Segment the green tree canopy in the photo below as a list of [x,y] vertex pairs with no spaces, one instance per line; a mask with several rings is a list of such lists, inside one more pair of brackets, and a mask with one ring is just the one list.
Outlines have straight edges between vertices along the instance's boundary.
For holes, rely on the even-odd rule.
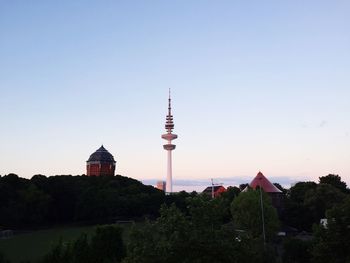
[[282,220],[286,225],[294,227],[301,230],[311,231],[312,225],[314,222],[314,218],[312,214],[308,212],[308,207],[305,206],[305,199],[308,191],[312,191],[317,188],[317,184],[314,182],[299,182],[292,186],[287,193],[287,197],[285,203],[285,209],[282,218]]
[[222,208],[223,200],[215,199],[213,200],[200,196],[188,199],[188,215],[186,215],[177,208],[174,204],[170,206],[162,206],[160,216],[155,222],[149,222],[141,228],[135,227],[131,232],[127,255],[124,261],[126,263],[160,263],[165,262],[176,263],[180,262],[187,263],[238,262],[242,263],[251,261],[252,256],[250,243],[243,238],[239,239],[231,224],[223,224],[224,214]]
[[[262,236],[262,213],[260,199],[260,190],[249,190],[246,192],[242,192],[238,197],[234,199],[231,205],[231,211],[234,223],[238,227],[245,231],[251,236],[255,238]],[[272,206],[270,197],[262,191],[262,195],[264,216],[265,228],[266,236],[269,240],[274,236],[279,226],[279,222],[277,214],[276,209]]]
[[321,177],[319,177],[319,183],[322,184],[329,184],[338,189],[344,192],[348,191],[347,190],[347,186],[345,182],[341,181],[341,177],[339,175],[329,174],[329,175]]
[[311,260],[310,250],[311,246],[311,242],[309,241],[305,241],[295,238],[289,238],[285,240],[284,239],[283,246],[284,250],[283,255],[283,263],[309,263]]
[[79,238],[73,241],[64,243],[60,241],[56,244],[48,254],[44,257],[40,263],[97,263],[95,262],[104,263],[119,263],[125,255],[125,250],[122,238],[122,232],[121,228],[115,225],[107,225],[105,226],[101,226],[96,228],[95,232],[91,238],[91,240],[89,240],[86,234],[82,234]]
[[313,262],[322,263],[333,263],[350,262],[350,241],[350,197],[346,197],[345,201],[335,206],[334,208],[327,210],[327,226],[325,227],[321,226],[315,227],[315,244],[314,248],[312,252],[313,256]]
[[304,205],[307,209],[308,213],[311,217],[313,223],[319,223],[321,218],[326,218],[326,210],[331,208],[344,200],[345,194],[338,189],[329,184],[319,184],[315,189],[311,189],[306,193],[304,201]]
[[[36,175],[29,179],[21,178],[14,174],[0,177],[0,225],[8,228],[29,227],[41,225],[46,226],[56,224],[69,223],[79,221],[92,221],[100,223],[105,223],[113,221],[117,218],[132,218],[144,216],[151,216],[155,217],[159,215],[159,209],[165,198],[164,192],[158,190],[151,186],[147,186],[136,180],[118,175],[114,176],[102,176],[98,177],[78,176],[52,176],[48,177],[41,175]],[[179,202],[183,201],[184,197],[181,197]]]

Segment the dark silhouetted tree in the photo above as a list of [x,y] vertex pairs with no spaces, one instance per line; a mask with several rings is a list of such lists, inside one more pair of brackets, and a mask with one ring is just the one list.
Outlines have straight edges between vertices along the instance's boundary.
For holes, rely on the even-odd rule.
[[305,204],[305,200],[307,192],[313,190],[317,188],[317,184],[313,182],[299,182],[292,187],[291,187],[287,193],[287,197],[285,200],[285,208],[283,213],[282,220],[286,225],[294,227],[301,230],[311,231],[314,218],[310,212],[309,214],[308,208]]
[[312,251],[313,257],[313,262],[322,263],[333,263],[350,262],[350,216],[350,197],[347,197],[343,202],[330,209],[326,211],[328,223],[326,227],[319,225],[315,226],[315,245]]
[[283,251],[284,249],[283,258],[283,263],[307,263],[311,262],[311,251],[312,243],[309,241],[304,241],[299,239],[293,238],[287,238],[283,243]]
[[97,228],[92,236],[90,242],[86,234],[82,234],[79,238],[74,241],[64,243],[61,239],[41,261],[41,263],[97,263],[95,262],[104,263],[119,263],[125,255],[125,249],[122,237],[122,231],[120,227],[113,225],[105,225]]
[[343,192],[347,192],[347,186],[345,182],[341,181],[341,177],[339,175],[329,174],[329,175],[321,177],[319,177],[319,183],[322,184],[329,184],[338,189],[342,191]]

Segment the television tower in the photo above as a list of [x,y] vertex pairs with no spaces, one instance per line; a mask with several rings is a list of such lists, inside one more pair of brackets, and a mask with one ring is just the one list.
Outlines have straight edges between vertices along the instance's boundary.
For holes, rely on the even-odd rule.
[[169,89],[168,110],[168,114],[166,117],[165,130],[166,128],[167,133],[162,135],[161,137],[166,140],[167,140],[167,144],[164,144],[163,147],[167,152],[167,170],[166,187],[166,191],[165,189],[166,194],[171,194],[173,190],[172,187],[172,155],[171,151],[175,149],[176,145],[172,144],[172,140],[176,139],[178,135],[171,133],[174,128],[173,117],[171,113],[171,102],[170,89]]

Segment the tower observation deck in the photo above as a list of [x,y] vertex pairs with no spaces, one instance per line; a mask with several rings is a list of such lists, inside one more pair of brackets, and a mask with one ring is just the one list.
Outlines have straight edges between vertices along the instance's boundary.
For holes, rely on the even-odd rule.
[[163,147],[167,152],[167,167],[166,188],[166,194],[169,194],[173,192],[172,185],[172,152],[176,147],[176,145],[172,144],[172,140],[176,139],[178,137],[177,135],[172,133],[172,131],[174,127],[173,117],[171,113],[171,100],[170,91],[169,89],[168,110],[168,116],[167,114],[166,119],[165,128],[167,133],[162,135],[161,137],[166,140],[167,140],[167,144],[164,144]]

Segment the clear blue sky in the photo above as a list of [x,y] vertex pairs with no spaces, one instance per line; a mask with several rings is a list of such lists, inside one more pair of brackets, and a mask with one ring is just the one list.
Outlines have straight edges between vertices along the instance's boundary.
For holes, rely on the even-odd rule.
[[172,88],[175,131],[179,136],[173,158],[175,179],[204,180],[211,178],[232,178],[238,181],[250,181],[260,169],[266,176],[290,182],[301,180],[314,180],[329,173],[337,173],[350,185],[350,1],[116,1],[23,1],[0,1],[0,120],[1,126],[0,174],[15,173],[28,178],[37,173],[49,175],[85,173],[85,161],[102,143],[117,159],[117,173],[142,180],[165,179],[166,169],[166,156],[160,136],[164,131],[168,88]]

